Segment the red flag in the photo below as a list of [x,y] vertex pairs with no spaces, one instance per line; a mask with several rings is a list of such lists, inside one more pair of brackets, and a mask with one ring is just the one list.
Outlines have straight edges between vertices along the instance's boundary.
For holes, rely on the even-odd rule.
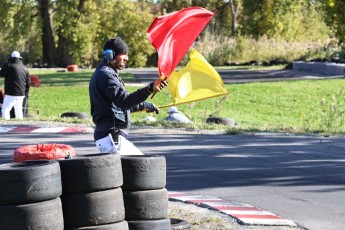
[[147,36],[152,45],[155,47],[158,53],[158,68],[160,76],[162,76],[167,79],[186,53],[194,41],[214,15],[214,13],[200,7],[190,7],[161,16],[156,17],[147,31]]

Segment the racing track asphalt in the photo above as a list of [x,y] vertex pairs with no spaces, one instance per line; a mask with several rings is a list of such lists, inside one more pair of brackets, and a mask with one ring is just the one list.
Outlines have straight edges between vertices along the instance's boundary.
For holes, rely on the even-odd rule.
[[[316,230],[340,230],[345,226],[345,141],[345,137],[298,136],[283,134],[252,134],[230,135],[203,133],[196,131],[133,129],[130,136],[131,141],[146,154],[155,154],[164,155],[167,160],[167,190],[172,191],[184,192],[193,195],[213,196],[228,201],[234,201],[252,205],[261,209],[269,211],[279,216],[292,221],[307,229]],[[0,133],[0,163],[11,162],[14,150],[20,146],[39,143],[55,143],[68,144],[74,147],[78,154],[89,154],[97,152],[92,139],[92,133],[79,134],[75,133]],[[301,229],[299,228],[278,228],[274,229]],[[261,229],[270,229],[266,226]]]
[[[300,80],[309,80],[313,79],[318,80],[322,79],[343,78],[343,75],[328,75],[328,76],[321,74],[296,71],[290,69],[276,70],[256,70],[234,69],[222,69],[217,69],[225,84],[234,84],[241,83],[260,82],[277,81]],[[140,68],[132,69],[130,68],[123,71],[130,73],[134,75],[138,83],[146,84],[158,78],[158,73],[156,68]]]

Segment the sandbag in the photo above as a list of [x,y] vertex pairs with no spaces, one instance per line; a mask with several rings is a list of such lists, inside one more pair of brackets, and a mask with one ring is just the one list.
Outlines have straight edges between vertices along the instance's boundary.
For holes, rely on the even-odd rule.
[[68,157],[72,157],[76,155],[73,147],[69,145],[63,144],[38,144],[34,145],[29,145],[20,147],[15,150],[13,158],[14,162],[19,162],[31,160],[50,160],[64,158]]

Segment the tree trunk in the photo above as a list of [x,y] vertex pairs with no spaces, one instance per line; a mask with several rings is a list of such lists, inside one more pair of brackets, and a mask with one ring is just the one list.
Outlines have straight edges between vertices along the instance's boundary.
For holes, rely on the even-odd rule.
[[53,35],[53,31],[52,29],[49,11],[49,0],[38,0],[39,3],[40,15],[42,23],[41,25],[42,27],[42,38],[43,58],[43,64],[49,66],[47,67],[51,67],[55,66],[55,60],[56,52],[55,43]]
[[68,41],[59,31],[58,34],[58,43],[57,54],[57,58],[56,63],[61,67],[65,67],[70,64],[72,64],[72,61],[68,51],[69,44],[68,46]]
[[231,31],[231,36],[234,37],[236,36],[237,24],[237,19],[238,7],[235,3],[234,4],[232,0],[229,1],[229,2],[231,9],[232,22]]

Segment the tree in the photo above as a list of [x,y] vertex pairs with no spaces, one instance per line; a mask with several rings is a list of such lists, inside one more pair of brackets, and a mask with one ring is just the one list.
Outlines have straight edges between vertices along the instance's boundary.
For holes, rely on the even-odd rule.
[[274,38],[291,41],[301,41],[306,40],[315,41],[321,39],[323,39],[329,35],[329,32],[319,13],[318,15],[317,6],[310,0],[297,0],[293,1],[287,0],[265,0],[259,1],[243,0],[243,16],[244,20],[242,22],[243,30],[243,34],[258,38],[265,35],[269,38]]
[[[88,0],[61,0],[57,1],[45,0],[31,0],[15,1],[5,0],[6,7],[0,9],[0,18],[5,26],[1,28],[1,32],[6,34],[5,37],[9,39],[8,43],[16,42],[20,41],[24,43],[30,44],[32,43],[30,37],[35,27],[37,37],[35,37],[35,41],[39,40],[42,45],[34,47],[38,50],[43,53],[37,55],[41,57],[40,62],[44,65],[49,67],[56,66],[65,66],[72,61],[71,55],[68,51],[73,40],[68,36],[67,30],[71,35],[75,30],[69,25],[76,24],[83,9],[84,3]],[[24,50],[30,49],[27,47],[20,47]],[[63,17],[55,17],[60,14]],[[11,17],[4,17],[5,14]]]
[[[0,29],[0,39],[17,49],[25,50],[25,52],[32,50],[37,51],[36,56],[40,57],[39,62],[48,67],[58,66],[64,67],[70,64],[78,64],[84,66],[88,66],[92,65],[97,61],[99,52],[102,52],[104,42],[108,39],[117,35],[128,41],[132,53],[135,54],[130,62],[134,66],[145,65],[147,55],[154,51],[146,38],[146,30],[152,21],[153,17],[150,13],[150,1],[139,1],[137,2],[128,0],[118,1],[86,0],[26,0],[18,1],[4,0],[3,6],[0,10],[0,21],[4,25]],[[35,45],[35,49],[27,44]]]
[[52,14],[55,26],[54,31],[57,38],[56,55],[56,63],[60,66],[67,66],[65,65],[76,63],[80,65],[86,66],[90,65],[90,59],[95,58],[90,54],[92,49],[91,43],[93,38],[96,36],[97,23],[94,19],[98,13],[97,12],[97,6],[101,8],[103,7],[102,1],[79,0],[60,0],[55,2],[53,14]]
[[0,22],[1,26],[0,28],[1,54],[1,61],[4,62],[9,56],[10,52],[16,50],[20,51],[23,56],[25,56],[24,63],[28,60],[32,60],[32,62],[40,62],[41,52],[41,47],[37,46],[38,42],[36,41],[41,41],[41,30],[36,28],[37,19],[38,18],[34,16],[38,14],[36,2],[31,0],[22,0],[20,5],[15,2],[10,0],[4,0],[1,2],[0,13]]
[[[210,11],[217,11],[214,17],[211,21],[208,26],[205,30],[208,30],[212,32],[220,35],[231,36],[236,34],[237,26],[237,20],[240,14],[241,4],[242,0],[230,0],[232,1],[226,0],[185,0],[181,1],[177,0],[161,0],[157,1],[160,6],[161,14],[169,13],[175,11],[181,10],[181,9],[193,6],[199,6],[204,8]],[[229,35],[229,27],[232,28]]]
[[343,45],[344,47],[345,33],[345,18],[344,16],[345,2],[341,0],[327,0],[323,1],[316,1],[321,4],[322,8],[321,7],[321,12],[325,12],[324,16],[327,24],[331,29],[333,33],[333,35],[337,37],[339,39],[339,43]]
[[[152,22],[154,17],[150,12],[152,6],[150,2],[142,1],[136,2],[128,0],[124,0],[122,1],[110,1],[101,13],[97,15],[99,22],[97,32],[93,42],[95,50],[103,51],[103,45],[106,40],[115,36],[120,36],[125,40],[129,47],[129,60],[128,65],[134,67],[145,66],[148,56],[154,52],[154,48],[150,43],[146,36],[146,32]],[[104,15],[108,19],[104,20]]]
[[24,56],[24,61],[29,62],[35,66],[55,66],[64,67],[69,64],[76,64],[87,67],[94,66],[98,60],[98,56],[102,51],[104,42],[111,37],[120,36],[127,42],[130,48],[130,60],[128,64],[132,66],[144,66],[147,60],[154,51],[153,47],[146,38],[146,32],[154,17],[192,6],[198,6],[217,12],[199,38],[203,37],[208,31],[214,38],[247,37],[258,39],[263,36],[284,41],[321,41],[330,36],[330,30],[343,43],[345,35],[345,19],[342,15],[342,11],[345,7],[345,2],[340,0],[262,0],[258,1],[246,0],[180,0],[117,0],[113,1],[93,0],[2,0],[0,11],[0,41],[2,45],[0,52],[0,61],[5,61],[12,50],[19,50]]

